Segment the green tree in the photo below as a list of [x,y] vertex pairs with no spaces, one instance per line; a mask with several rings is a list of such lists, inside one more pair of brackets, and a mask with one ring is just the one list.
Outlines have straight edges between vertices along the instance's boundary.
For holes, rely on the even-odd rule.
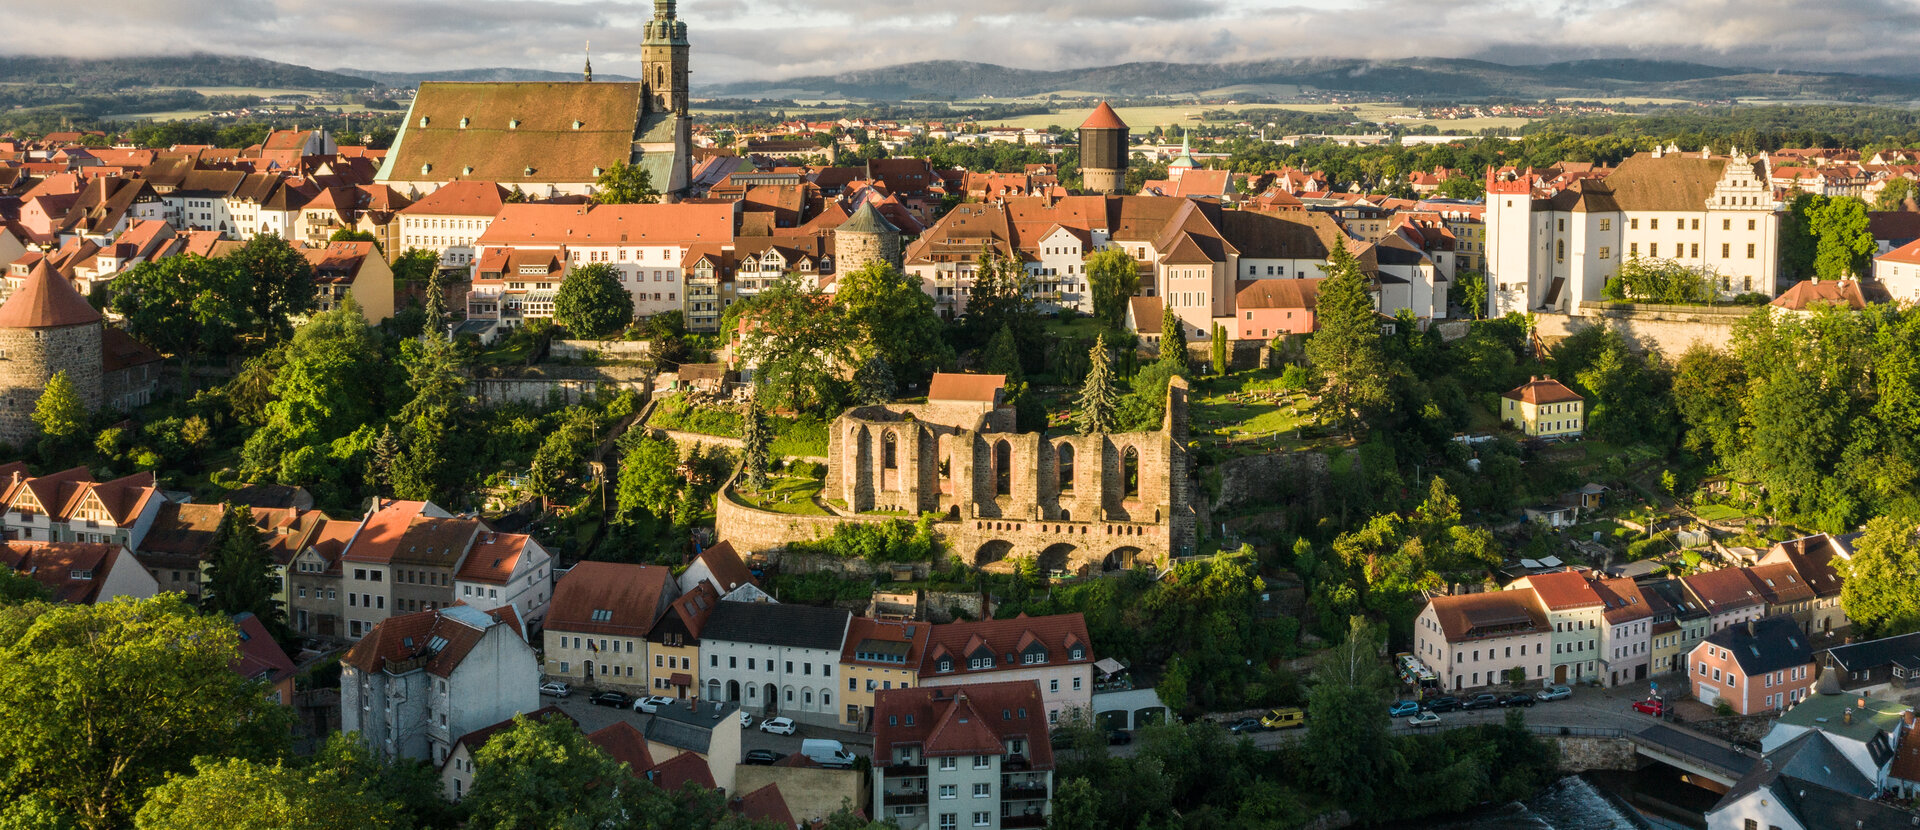
[[441,256],[431,249],[410,248],[398,256],[391,266],[396,281],[407,283],[431,283],[440,267]]
[[257,331],[270,344],[285,340],[292,332],[291,318],[309,313],[315,306],[316,293],[312,268],[306,258],[288,242],[271,234],[258,234],[223,258],[242,275],[242,282],[248,289],[244,302]]
[[757,387],[746,403],[742,426],[743,462],[744,475],[748,488],[757,491],[765,489],[770,453],[771,435]]
[[475,830],[605,830],[629,825],[643,814],[629,811],[639,806],[644,795],[657,795],[659,791],[588,741],[570,721],[562,717],[537,721],[516,715],[513,726],[492,736],[475,754],[473,786],[464,803],[470,817],[466,826]]
[[376,238],[371,231],[351,229],[343,227],[333,232],[329,237],[329,242],[352,241],[358,241],[377,242]]
[[1488,286],[1485,273],[1475,270],[1461,270],[1449,285],[1450,301],[1464,311],[1475,321],[1484,318],[1489,303]]
[[244,613],[253,613],[272,631],[278,631],[284,623],[284,612],[273,596],[281,587],[273,574],[274,565],[266,541],[255,522],[251,508],[245,505],[228,505],[212,539],[203,608],[229,616]]
[[1075,416],[1076,425],[1082,434],[1098,434],[1112,432],[1115,427],[1115,412],[1118,402],[1113,386],[1113,374],[1104,333],[1100,333],[1089,354],[1089,370],[1083,383]]
[[892,401],[897,394],[898,388],[894,373],[885,359],[878,355],[873,355],[866,360],[856,372],[854,382],[856,399],[863,404],[882,404]]
[[973,285],[966,297],[965,323],[972,345],[982,343],[1004,326],[1011,326],[1017,342],[1025,348],[1038,341],[1039,325],[1028,290],[1028,274],[1021,263],[994,250],[990,241],[983,241],[982,249],[976,258]]
[[1826,204],[1827,198],[1795,189],[1787,196],[1787,209],[1782,220],[1781,241],[1781,269],[1785,277],[1797,280],[1814,275],[1817,244],[1817,236],[1813,229],[1814,218]]
[[1140,286],[1140,272],[1138,263],[1122,248],[1114,246],[1091,252],[1084,260],[1084,270],[1090,289],[1095,315],[1112,328],[1123,325],[1130,298],[1138,294]]
[[1853,556],[1847,560],[1836,559],[1834,564],[1843,577],[1842,606],[1848,618],[1876,636],[1888,636],[1920,630],[1920,592],[1913,587],[1920,583],[1920,539],[1911,520],[1882,515],[1869,521],[1864,535],[1856,542]]
[[1025,378],[1016,340],[1011,325],[1003,325],[987,344],[982,365],[987,373],[1004,375],[1009,385],[1023,383]]
[[1913,180],[1902,177],[1895,177],[1888,180],[1876,198],[1874,205],[1875,211],[1898,211],[1906,209],[1905,201],[1916,196]]
[[186,772],[197,755],[267,760],[285,751],[292,721],[284,707],[269,703],[258,684],[230,670],[239,655],[237,633],[229,619],[196,613],[178,593],[145,600],[118,599],[94,605],[31,604],[0,607],[0,719],[9,725],[0,735],[0,803],[15,803],[34,795],[39,804],[89,830],[127,827],[151,788],[162,783],[168,773]]
[[1047,830],[1100,830],[1102,826],[1098,819],[1099,796],[1092,782],[1086,778],[1076,777],[1061,781],[1053,799],[1053,813],[1048,817]]
[[1353,434],[1364,412],[1388,401],[1388,378],[1395,374],[1382,348],[1379,318],[1368,285],[1356,259],[1342,246],[1335,245],[1330,251],[1327,280],[1321,284],[1316,307],[1317,331],[1309,338],[1306,349],[1321,382],[1318,405],[1323,421]]
[[840,374],[842,367],[853,365],[856,353],[854,332],[846,323],[844,311],[817,290],[802,287],[796,277],[787,276],[755,297],[751,333],[742,337],[741,356],[753,367],[762,393],[797,413],[825,415],[846,399],[845,383]]
[[50,599],[51,595],[43,585],[31,577],[19,573],[10,568],[0,568],[0,605],[15,605]]
[[632,321],[633,309],[631,295],[622,287],[613,266],[603,263],[593,263],[570,268],[554,299],[554,322],[577,337],[595,339],[615,334]]
[[858,333],[858,348],[864,355],[881,357],[895,376],[912,385],[924,385],[935,371],[952,360],[952,352],[943,335],[944,325],[935,309],[933,298],[922,290],[919,278],[906,275],[887,262],[871,262],[837,279],[834,299]]
[[1213,366],[1213,372],[1215,376],[1225,376],[1229,370],[1230,356],[1227,331],[1224,326],[1217,323],[1213,326],[1211,347]]
[[189,254],[138,264],[112,280],[110,308],[122,317],[129,333],[159,351],[180,358],[184,363],[192,357],[230,353],[237,343],[239,334],[255,326],[246,299],[253,294],[244,276],[230,259],[211,260]]
[[43,434],[58,441],[65,441],[81,434],[86,428],[88,416],[87,409],[66,371],[62,370],[54,373],[39,397],[31,417]]
[[1336,801],[1363,818],[1392,814],[1391,795],[1397,776],[1405,770],[1405,761],[1394,747],[1389,731],[1390,721],[1382,715],[1389,698],[1386,678],[1376,651],[1380,643],[1373,629],[1357,617],[1351,624],[1347,638],[1322,659],[1314,674],[1308,707],[1309,727],[1303,755],[1314,782]]
[[378,830],[411,826],[396,805],[316,779],[311,773],[279,763],[267,764],[246,760],[203,757],[194,759],[194,774],[173,776],[149,792],[147,803],[136,814],[135,827],[139,830],[324,830]]
[[1810,229],[1816,239],[1814,273],[1823,279],[1856,278],[1867,274],[1870,259],[1876,247],[1869,225],[1865,204],[1857,198],[1838,197],[1828,200],[1811,218]]
[[1644,442],[1665,446],[1672,444],[1674,421],[1666,374],[1655,358],[1635,355],[1619,333],[1609,327],[1604,346],[1591,365],[1576,375],[1576,381],[1593,397],[1587,406],[1586,432],[1600,439],[1621,443]]
[[1742,445],[1742,401],[1748,382],[1744,366],[1732,355],[1701,343],[1695,343],[1681,357],[1676,365],[1672,386],[1674,403],[1685,429],[1684,445],[1688,450],[1730,461],[1736,457]]
[[649,204],[659,202],[660,195],[652,181],[650,172],[644,168],[617,160],[611,167],[605,168],[596,180],[593,198],[597,204]]
[[1169,309],[1163,309],[1160,340],[1158,348],[1158,361],[1174,367],[1179,373],[1187,372],[1189,357],[1183,325],[1180,316]]
[[358,306],[349,296],[340,306],[317,315],[297,330],[284,349],[284,363],[274,375],[270,388],[274,400],[265,406],[266,423],[249,437],[241,454],[251,470],[287,481],[309,480],[322,471],[313,467],[315,457],[327,455],[330,444],[374,423],[384,385],[380,349],[376,333],[367,326]]
[[655,516],[665,518],[671,517],[682,483],[678,470],[678,456],[673,442],[662,438],[654,438],[643,430],[628,430],[618,441],[621,451],[620,465],[616,489],[617,521],[632,522],[637,510],[644,510]]

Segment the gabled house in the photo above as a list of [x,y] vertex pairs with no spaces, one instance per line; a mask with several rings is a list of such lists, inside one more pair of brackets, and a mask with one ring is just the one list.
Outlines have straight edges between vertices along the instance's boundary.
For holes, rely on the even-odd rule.
[[1762,617],[1766,603],[1744,568],[1724,568],[1719,570],[1698,572],[1681,578],[1688,591],[1710,615],[1709,632],[1713,633]]
[[740,705],[720,701],[704,701],[694,697],[659,707],[648,720],[643,732],[649,756],[659,759],[697,758],[706,768],[703,783],[709,788],[732,792],[742,752]]
[[1821,733],[1805,733],[1788,742],[1773,747],[1705,814],[1708,830],[1749,830],[1760,827],[1788,830],[1825,830],[1911,827],[1909,813],[1875,801],[1876,783],[1846,763],[1840,751]]
[[721,601],[711,613],[700,631],[702,671],[708,701],[726,701],[766,716],[785,716],[807,722],[832,725],[838,721],[835,697],[841,680],[835,675],[851,614],[839,609],[786,604]]
[[338,241],[327,243],[324,247],[304,249],[302,253],[312,268],[316,287],[316,312],[326,312],[342,304],[350,295],[370,324],[377,324],[392,316],[395,309],[394,279],[392,270],[370,241]]
[[[523,717],[529,722],[545,722],[558,719],[577,725],[572,717],[554,706],[545,706],[529,712],[510,716],[496,723],[468,732],[455,740],[446,758],[440,765],[440,775],[444,798],[457,802],[471,791],[476,770],[474,764],[476,754],[493,736],[514,727],[514,719]],[[622,722],[618,725],[633,729]]]
[[1605,603],[1601,666],[1609,686],[1647,679],[1651,658],[1651,632],[1653,611],[1639,587],[1631,578],[1593,580],[1592,587]]
[[645,667],[650,694],[680,698],[697,695],[702,687],[700,681],[700,637],[706,621],[721,602],[711,583],[702,581],[674,600],[647,634],[647,662]]
[[544,675],[591,687],[602,685],[639,694],[656,694],[645,690],[649,684],[647,636],[681,592],[668,569],[661,566],[582,561],[554,585],[554,595],[543,631]]
[[1847,693],[1870,693],[1881,689],[1904,690],[1920,687],[1920,632],[1834,646],[1820,654],[1821,671],[1834,678],[1841,690]]
[[1415,656],[1438,675],[1445,690],[1456,691],[1504,683],[1515,669],[1529,682],[1544,682],[1551,662],[1547,653],[1555,637],[1548,611],[1534,590],[1512,590],[1433,597],[1414,621]]
[[232,669],[246,679],[259,681],[267,686],[269,699],[274,703],[292,705],[294,689],[295,664],[273,639],[261,620],[250,612],[244,612],[233,617],[240,641],[240,654]]
[[1501,422],[1522,431],[1527,437],[1550,438],[1577,438],[1584,433],[1584,398],[1553,378],[1532,377],[1530,381],[1502,395]]
[[1851,541],[1857,534],[1838,536],[1830,534],[1814,535],[1775,543],[1759,558],[1758,565],[1791,564],[1803,583],[1813,590],[1815,597],[1807,606],[1803,630],[1810,634],[1829,636],[1850,624],[1840,603],[1843,581],[1834,563],[1850,559],[1852,555]]
[[538,691],[539,667],[517,614],[510,605],[485,612],[466,604],[390,617],[376,624],[341,659],[341,728],[381,754],[443,764],[457,741],[466,734],[540,707]]
[[1862,696],[1831,694],[1813,694],[1783,713],[1761,741],[1762,752],[1771,753],[1807,732],[1816,732],[1845,760],[1852,771],[1873,785],[1883,784],[1896,754],[1896,742],[1912,710],[1898,701]]
[[1709,706],[1725,701],[1738,714],[1753,714],[1792,706],[1810,695],[1816,674],[1813,653],[1806,637],[1789,618],[1767,618],[1725,628],[1709,636],[1689,653],[1690,677],[1694,697]]
[[840,658],[842,675],[846,678],[841,725],[862,731],[871,731],[874,696],[880,691],[917,686],[919,671],[932,626],[926,622],[853,617]]
[[151,598],[159,593],[156,581],[122,545],[109,543],[35,542],[0,540],[0,565],[40,583],[57,603],[92,604],[120,597],[139,599]]
[[723,601],[772,602],[772,597],[763,590],[731,544],[725,541],[720,541],[701,552],[678,578],[678,594],[690,591],[702,581],[709,583]]
[[1653,613],[1650,629],[1650,672],[1655,675],[1687,671],[1686,656],[1698,642],[1708,637],[1711,616],[1678,579],[1667,578],[1638,584],[1643,596]]
[[1605,603],[1583,574],[1574,570],[1524,576],[1505,587],[1508,591],[1533,590],[1546,610],[1552,630],[1551,640],[1553,651],[1549,669],[1552,683],[1562,684],[1600,676],[1601,639],[1605,621]]
[[1033,680],[1039,685],[1049,724],[1081,712],[1090,714],[1094,655],[1084,616],[1078,613],[1032,617],[1022,615],[1007,619],[941,624],[931,628],[917,677],[921,687],[952,687],[988,682]]
[[1044,828],[1051,812],[1054,760],[1039,685],[1033,680],[976,683],[954,688],[928,687],[882,691],[877,695],[874,718],[872,801],[881,811],[877,816],[906,830],[961,827]]

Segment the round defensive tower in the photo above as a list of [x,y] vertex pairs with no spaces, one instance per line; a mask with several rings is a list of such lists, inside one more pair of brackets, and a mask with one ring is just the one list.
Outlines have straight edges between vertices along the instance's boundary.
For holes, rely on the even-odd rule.
[[54,374],[64,371],[88,409],[98,408],[102,400],[102,316],[64,279],[53,272],[44,261],[36,265],[22,285],[0,304],[0,442],[22,448],[38,434],[31,416],[42,393]]
[[873,261],[886,262],[898,270],[903,268],[903,249],[901,232],[873,207],[870,201],[864,203],[844,222],[836,228],[834,234],[835,272],[842,275],[850,273]]
[[1084,191],[1091,194],[1112,195],[1124,192],[1129,161],[1129,128],[1107,102],[1102,101],[1080,128],[1080,168]]

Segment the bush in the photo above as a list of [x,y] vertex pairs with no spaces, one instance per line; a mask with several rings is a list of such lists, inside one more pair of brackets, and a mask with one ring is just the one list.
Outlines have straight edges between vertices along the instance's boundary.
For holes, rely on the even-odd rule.
[[1716,702],[1714,709],[1717,715],[1724,717],[1730,717],[1736,714],[1735,709],[1724,699]]
[[1675,532],[1670,530],[1657,533],[1649,538],[1636,541],[1629,544],[1627,550],[1628,561],[1636,561],[1660,554],[1672,549]]
[[1304,366],[1297,364],[1289,364],[1282,374],[1280,381],[1283,388],[1290,391],[1305,390],[1311,386],[1311,373]]

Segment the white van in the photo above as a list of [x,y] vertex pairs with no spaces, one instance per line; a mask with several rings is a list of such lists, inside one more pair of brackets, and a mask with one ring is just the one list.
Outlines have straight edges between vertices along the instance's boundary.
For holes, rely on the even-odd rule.
[[846,751],[840,741],[827,739],[802,739],[801,753],[810,760],[824,767],[844,768],[852,765],[855,757]]

